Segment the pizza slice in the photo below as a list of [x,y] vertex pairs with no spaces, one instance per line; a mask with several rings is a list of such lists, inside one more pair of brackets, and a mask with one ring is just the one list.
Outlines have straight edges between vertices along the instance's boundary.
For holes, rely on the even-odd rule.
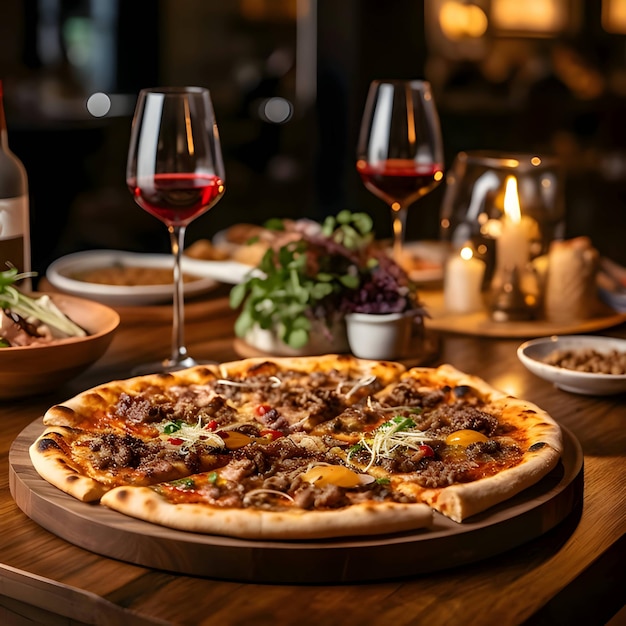
[[554,468],[560,459],[562,444],[560,427],[547,413],[532,404],[509,396],[490,387],[485,381],[462,373],[447,364],[436,369],[414,368],[384,390],[360,412],[353,409],[348,416],[342,414],[324,427],[352,443],[344,458],[349,465],[388,481],[393,489],[424,502],[455,521],[460,522],[512,497],[537,482]]

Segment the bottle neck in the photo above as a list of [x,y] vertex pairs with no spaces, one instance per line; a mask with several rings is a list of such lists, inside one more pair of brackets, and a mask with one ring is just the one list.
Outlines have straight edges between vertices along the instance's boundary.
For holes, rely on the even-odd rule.
[[4,104],[3,89],[2,81],[0,81],[0,147],[5,150],[8,150],[9,147],[8,142],[8,136],[6,120],[4,108]]

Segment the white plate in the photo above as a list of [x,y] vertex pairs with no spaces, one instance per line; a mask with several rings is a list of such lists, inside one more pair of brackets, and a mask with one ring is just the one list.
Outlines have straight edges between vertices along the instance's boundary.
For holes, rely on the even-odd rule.
[[607,353],[614,350],[626,353],[626,340],[616,338],[582,335],[568,335],[547,337],[531,340],[520,345],[517,351],[518,358],[532,373],[552,383],[560,389],[575,393],[589,395],[608,395],[626,392],[626,375],[615,375],[581,372],[550,365],[542,361],[555,350],[570,350],[593,349],[601,353]]
[[613,291],[600,286],[599,289],[599,296],[602,301],[613,309],[619,312],[626,313],[626,291]]
[[437,282],[443,280],[445,260],[448,252],[448,243],[441,241],[434,241],[425,240],[421,241],[406,242],[404,245],[404,252],[415,259],[427,263],[428,267],[416,268],[408,271],[409,278],[417,283],[428,283]]
[[235,285],[243,281],[247,274],[256,270],[254,267],[235,261],[228,260],[218,261],[198,259],[183,256],[183,266],[188,272],[210,278],[223,283]]
[[[129,306],[157,304],[172,301],[173,285],[151,285],[129,286],[107,285],[78,280],[71,277],[77,272],[118,265],[157,268],[173,268],[173,256],[166,254],[150,254],[111,250],[92,250],[67,255],[56,260],[47,269],[46,278],[57,289],[63,292],[101,302],[113,306]],[[190,296],[204,293],[216,287],[215,279],[188,266],[187,260],[183,259],[182,272],[199,276],[198,280],[186,282],[184,288],[184,294]]]

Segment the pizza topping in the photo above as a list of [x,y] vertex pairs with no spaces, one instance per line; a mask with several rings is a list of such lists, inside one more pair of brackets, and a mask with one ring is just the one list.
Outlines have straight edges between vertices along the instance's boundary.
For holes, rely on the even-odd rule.
[[329,484],[335,485],[341,487],[350,488],[375,482],[375,478],[366,474],[359,474],[344,466],[338,465],[325,465],[315,465],[301,475],[302,480],[319,487],[323,487]]
[[261,488],[257,488],[250,491],[245,494],[243,501],[244,506],[250,504],[251,501],[259,498],[259,497],[275,496],[279,498],[283,498],[295,504],[294,498],[287,493],[274,489]]
[[[374,375],[362,378],[355,383],[345,395],[346,398],[349,398],[362,388],[367,387],[373,384],[378,378]],[[342,388],[349,383],[345,382],[340,382],[337,387],[337,393],[341,393]]]
[[270,429],[262,429],[259,434],[263,437],[265,437],[271,440],[274,440],[285,436],[285,433],[282,432],[278,430]]
[[174,438],[168,438],[169,442],[177,441],[181,443],[173,445],[179,445],[183,443],[189,446],[201,441],[204,445],[219,449],[227,447],[222,436],[204,427],[200,419],[194,424],[188,424],[181,420],[172,421],[165,423],[162,427],[162,432],[167,435],[176,434]]
[[[217,384],[228,386],[249,389],[257,387],[263,387],[267,384],[265,380],[261,379],[253,380],[249,379],[238,381],[222,378],[217,380]],[[282,383],[281,379],[274,375],[267,377],[270,387],[275,388],[279,387]]]
[[454,432],[447,436],[444,442],[449,445],[459,445],[465,447],[472,443],[480,442],[484,442],[488,440],[486,436],[477,431],[469,429],[463,429]]
[[230,450],[236,450],[259,440],[260,439],[234,430],[232,431],[218,431],[218,435],[223,441],[225,447]]
[[400,381],[383,400],[386,404],[393,406],[432,407],[442,402],[446,397],[450,388],[435,389],[417,386],[413,380]]
[[451,407],[449,422],[452,428],[459,431],[468,430],[481,432],[489,436],[494,434],[498,427],[498,420],[495,416],[471,406],[465,406],[462,404],[457,403]]
[[122,392],[114,408],[114,414],[118,417],[132,425],[148,425],[167,420],[179,420],[191,423],[201,420],[208,422],[214,419],[224,424],[232,421],[236,415],[236,410],[228,405],[225,399],[219,396],[211,396],[210,400],[205,397],[203,402],[196,402],[195,396],[184,395],[176,397],[176,391],[170,390],[172,398],[163,393],[158,393],[153,389],[148,389],[138,394],[132,395]]
[[[370,456],[370,460],[365,469],[367,471],[382,458],[392,458],[395,451],[400,447],[407,448],[420,452],[420,446],[433,440],[433,437],[424,432],[415,428],[416,424],[411,418],[398,416],[382,424],[374,431],[373,436],[362,437],[359,443],[360,447],[366,449]],[[352,449],[353,453],[359,449]]]

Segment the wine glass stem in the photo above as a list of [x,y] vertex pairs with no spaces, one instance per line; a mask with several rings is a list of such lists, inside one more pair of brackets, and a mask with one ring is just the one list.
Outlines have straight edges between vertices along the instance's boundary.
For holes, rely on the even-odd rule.
[[407,215],[407,208],[396,203],[393,204],[392,211],[393,245],[393,252],[394,260],[399,264],[401,263]]
[[174,285],[173,298],[173,313],[172,336],[171,360],[174,365],[186,359],[188,355],[184,337],[184,285],[181,265],[183,247],[184,249],[185,230],[185,226],[168,226],[170,237],[171,247],[174,258],[173,281]]

